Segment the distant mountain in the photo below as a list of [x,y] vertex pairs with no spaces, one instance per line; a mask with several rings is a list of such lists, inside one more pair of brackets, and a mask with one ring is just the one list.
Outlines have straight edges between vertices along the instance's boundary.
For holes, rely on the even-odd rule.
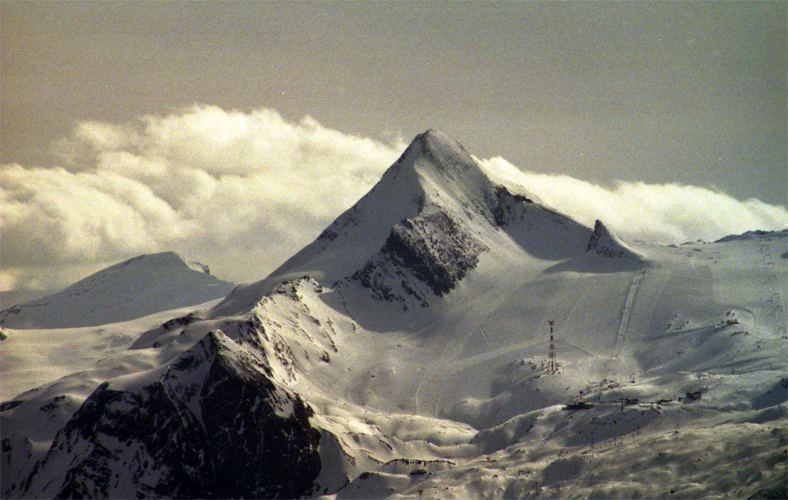
[[109,267],[85,278],[59,292],[11,307],[0,312],[0,325],[9,328],[62,328],[91,326],[126,321],[157,312],[198,304],[225,296],[235,285],[217,279],[203,270],[197,270],[185,263],[181,257],[171,251],[139,256]]
[[777,238],[784,238],[788,237],[788,229],[784,229],[780,231],[769,231],[759,230],[749,231],[736,235],[728,235],[723,237],[716,241],[718,243],[741,240],[754,240],[766,238],[768,239]]
[[213,308],[172,318],[140,335],[128,349],[88,368],[0,404],[3,435],[0,483],[5,497],[290,497],[330,495],[337,498],[436,497],[481,498],[784,496],[784,450],[788,428],[785,266],[773,257],[786,253],[788,239],[758,234],[722,243],[671,246],[624,242],[598,221],[593,230],[545,206],[522,188],[496,182],[461,146],[436,130],[418,135],[377,185],[312,242],[262,281],[237,288]]

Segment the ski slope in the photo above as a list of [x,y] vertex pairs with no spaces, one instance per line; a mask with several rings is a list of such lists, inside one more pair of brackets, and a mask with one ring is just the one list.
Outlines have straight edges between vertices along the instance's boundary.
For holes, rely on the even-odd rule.
[[[263,280],[240,287],[225,298],[137,333],[128,350],[115,351],[91,366],[17,396],[0,407],[3,440],[2,482],[5,496],[51,496],[63,491],[87,491],[99,496],[132,495],[185,484],[165,475],[183,462],[178,454],[226,453],[228,449],[200,449],[202,437],[171,451],[166,444],[147,445],[152,430],[126,424],[154,414],[180,435],[203,436],[210,389],[233,380],[266,388],[267,399],[236,400],[234,391],[226,392],[226,404],[238,409],[217,430],[218,435],[249,442],[249,426],[240,426],[266,405],[281,421],[275,435],[319,436],[319,443],[286,450],[300,483],[286,482],[287,491],[328,498],[448,498],[685,497],[785,495],[786,444],[788,440],[788,353],[785,317],[788,270],[788,232],[750,233],[712,243],[669,245],[622,241],[600,223],[589,229],[541,204],[521,187],[495,181],[460,146],[437,131],[419,135],[373,190],[333,223],[320,237]],[[555,321],[556,373],[546,368],[550,346],[548,321]],[[240,496],[282,491],[275,482]],[[307,422],[298,411],[298,397],[312,410]],[[319,472],[303,462],[317,453]],[[103,415],[119,420],[120,425],[103,425]]]

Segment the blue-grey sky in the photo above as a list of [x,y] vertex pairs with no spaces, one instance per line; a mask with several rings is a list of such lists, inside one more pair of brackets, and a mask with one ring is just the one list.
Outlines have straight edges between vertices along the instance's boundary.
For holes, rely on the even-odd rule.
[[[40,234],[74,234],[67,224],[77,219],[60,204],[49,199],[58,188],[73,195],[90,183],[94,191],[109,173],[133,178],[157,198],[133,213],[152,236],[157,226],[146,217],[154,203],[195,224],[169,188],[151,180],[159,158],[167,159],[167,168],[179,168],[197,154],[181,155],[190,142],[175,144],[173,137],[195,124],[219,137],[240,124],[281,123],[277,133],[301,133],[315,124],[329,132],[366,140],[375,161],[385,163],[405,141],[429,127],[442,130],[480,158],[500,157],[529,173],[562,176],[615,190],[615,180],[652,185],[682,184],[722,193],[742,202],[752,199],[784,207],[788,201],[786,103],[788,2],[212,2],[47,2],[1,1],[2,162],[7,175],[18,185],[0,201],[16,208],[4,233],[27,238],[19,229],[35,223],[28,200],[45,200],[36,205],[52,226]],[[131,247],[103,222],[89,221],[78,224],[87,236],[104,235],[87,249],[76,244],[65,262],[122,256],[159,247]],[[366,189],[386,165],[372,165],[342,199],[307,221],[310,235]],[[2,266],[25,267],[23,248],[44,244],[42,235],[4,250]],[[287,166],[270,167],[267,184],[288,182]],[[35,265],[60,262],[53,253],[65,244],[30,258]],[[285,257],[308,239],[304,236],[278,252],[272,261]],[[350,152],[336,153],[338,141],[328,148],[338,155],[330,168],[342,168]],[[230,169],[232,174],[258,161],[241,155]],[[33,193],[31,175],[51,191]],[[60,165],[72,177],[47,178]],[[282,200],[259,198],[271,207]],[[179,129],[161,132],[177,121]]]

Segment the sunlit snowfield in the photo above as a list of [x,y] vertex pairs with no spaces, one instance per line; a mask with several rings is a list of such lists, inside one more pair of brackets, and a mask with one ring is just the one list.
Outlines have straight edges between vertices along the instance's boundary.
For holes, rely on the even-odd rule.
[[[53,447],[55,436],[100,384],[120,394],[143,395],[150,384],[161,384],[200,423],[207,418],[194,391],[207,377],[196,352],[215,345],[230,371],[263,375],[281,396],[273,411],[284,416],[298,412],[289,395],[298,394],[313,411],[308,423],[319,432],[320,471],[309,482],[305,495],[344,498],[411,497],[437,498],[608,497],[749,497],[755,493],[785,495],[788,436],[788,354],[785,316],[788,232],[750,233],[713,243],[697,242],[669,246],[620,240],[600,222],[593,230],[541,205],[522,185],[503,183],[473,161],[461,147],[438,132],[428,132],[417,139],[374,188],[312,243],[264,280],[238,288],[222,301],[164,313],[128,322],[75,329],[3,329],[8,338],[1,343],[4,403],[2,409],[4,495],[53,496],[74,485],[74,476],[93,481],[85,491],[111,496],[130,496],[166,482],[150,451],[133,434],[126,442],[101,429],[90,434],[74,420]],[[68,472],[78,460],[95,459],[98,442],[110,452],[103,466],[81,475]],[[58,353],[57,363],[43,355],[29,357],[32,344]],[[35,368],[37,363],[51,363],[58,370]],[[199,367],[183,372],[186,358]],[[548,367],[552,349],[558,368]]]

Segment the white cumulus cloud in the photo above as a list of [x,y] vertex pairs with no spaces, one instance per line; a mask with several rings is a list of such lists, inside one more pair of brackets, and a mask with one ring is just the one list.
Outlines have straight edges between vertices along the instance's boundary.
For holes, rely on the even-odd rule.
[[[92,121],[79,123],[71,135],[56,144],[62,161],[58,166],[0,165],[0,288],[33,286],[53,289],[109,264],[144,253],[174,250],[191,259],[203,261],[220,277],[240,282],[259,279],[317,235],[327,224],[369,190],[407,145],[401,139],[388,143],[327,128],[308,116],[296,122],[287,120],[274,110],[263,108],[249,112],[229,111],[213,106],[197,105],[161,116],[147,116],[127,125]],[[782,229],[788,221],[787,209],[754,200],[740,201],[722,193],[702,187],[621,182],[609,188],[566,176],[525,172],[500,157],[480,161],[491,173],[521,184],[548,204],[590,226],[597,217],[625,237],[673,242],[702,238],[707,240],[752,229]]]
[[[250,112],[228,111],[212,106],[196,106],[163,116],[148,116],[133,124],[117,125],[94,121],[79,123],[71,136],[57,143],[63,166],[42,168],[10,164],[0,166],[0,225],[4,282],[16,286],[63,286],[74,276],[64,270],[69,266],[103,265],[140,254],[173,249],[192,259],[208,261],[215,273],[240,282],[259,278],[319,233],[328,222],[365,193],[406,146],[401,140],[388,144],[326,128],[310,117],[292,123],[270,108]],[[47,267],[50,284],[34,277]],[[58,279],[52,269],[64,268],[63,278]]]
[[501,157],[479,160],[485,168],[496,177],[521,185],[545,203],[591,227],[596,219],[604,221],[606,225],[625,238],[668,243],[676,243],[700,239],[712,241],[727,235],[758,229],[769,230],[780,230],[788,227],[788,210],[782,206],[768,204],[755,199],[740,201],[724,193],[704,187],[675,184],[653,184],[620,181],[609,187],[563,175],[546,174],[523,171]]

